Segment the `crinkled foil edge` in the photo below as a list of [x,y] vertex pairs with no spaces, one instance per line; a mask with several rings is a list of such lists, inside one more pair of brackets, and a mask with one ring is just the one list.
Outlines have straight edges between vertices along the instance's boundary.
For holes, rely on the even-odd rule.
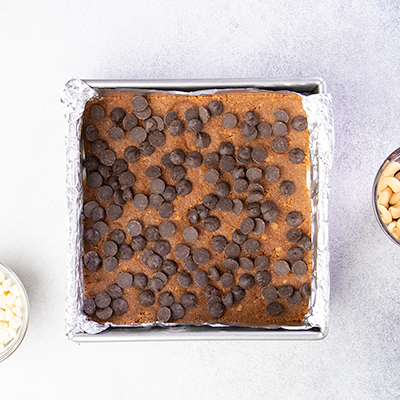
[[[191,325],[159,322],[142,324],[117,325],[110,323],[101,324],[90,320],[82,311],[84,297],[83,256],[83,199],[81,149],[81,138],[82,116],[86,103],[94,98],[101,98],[101,94],[79,79],[71,79],[65,86],[61,98],[64,105],[68,128],[65,138],[67,175],[66,175],[68,219],[67,238],[67,285],[66,308],[66,333],[70,339],[80,333],[97,334],[111,327],[149,327],[156,326],[175,327],[206,326],[224,328],[246,326],[239,324],[210,323]],[[267,329],[283,328],[289,330],[306,330],[317,326],[325,337],[328,331],[329,299],[329,258],[328,235],[328,204],[334,140],[333,121],[331,98],[330,94],[315,94],[302,97],[303,105],[307,115],[310,135],[310,166],[309,187],[311,196],[312,216],[311,224],[313,249],[312,253],[313,267],[311,278],[311,293],[309,309],[300,326],[276,325],[263,327]],[[174,91],[162,91],[171,94],[207,95],[227,90],[267,91],[253,88],[245,89],[209,89],[190,92]],[[134,90],[139,93],[158,92],[155,90],[142,90]],[[285,90],[278,93],[291,93]]]

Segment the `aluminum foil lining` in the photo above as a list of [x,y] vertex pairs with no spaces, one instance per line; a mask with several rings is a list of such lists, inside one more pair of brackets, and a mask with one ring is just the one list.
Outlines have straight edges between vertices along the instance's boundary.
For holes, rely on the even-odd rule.
[[[311,221],[313,270],[311,276],[311,291],[310,306],[301,326],[266,326],[267,329],[306,330],[313,328],[319,328],[324,337],[328,331],[329,299],[329,259],[328,236],[328,204],[334,140],[333,119],[331,95],[324,93],[302,96],[303,106],[307,114],[310,136],[310,164],[309,185],[312,207],[312,217]],[[66,177],[68,218],[67,239],[67,285],[66,308],[66,333],[70,339],[79,334],[97,334],[111,327],[123,326],[110,323],[101,324],[89,320],[82,310],[84,294],[83,259],[83,224],[82,149],[81,138],[82,116],[86,103],[94,98],[101,98],[101,91],[91,87],[80,79],[72,79],[65,85],[61,98],[65,108],[65,116],[68,128],[65,136],[67,173]],[[172,94],[206,95],[226,90],[237,90],[260,91],[254,88],[244,88],[242,89],[207,89],[190,92],[172,91],[161,91]],[[190,328],[191,325],[157,322],[144,324],[130,324],[122,327],[128,327],[179,326]],[[207,323],[206,326],[225,328],[241,326],[222,323]],[[157,92],[157,90],[148,90],[138,89],[135,93]]]

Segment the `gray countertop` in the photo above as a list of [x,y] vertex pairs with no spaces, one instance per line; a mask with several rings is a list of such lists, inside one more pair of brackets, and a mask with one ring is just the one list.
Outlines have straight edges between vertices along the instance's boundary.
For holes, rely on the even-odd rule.
[[[94,2],[38,2],[0,2],[0,73],[1,79],[0,114],[2,119],[0,157],[2,196],[0,202],[0,260],[14,269],[26,286],[31,302],[31,320],[26,338],[17,352],[0,365],[1,398],[69,398],[79,394],[84,398],[124,398],[130,395],[170,398],[199,398],[350,399],[399,398],[400,386],[398,353],[400,301],[398,257],[400,249],[385,236],[373,217],[371,195],[374,177],[384,158],[400,145],[398,130],[400,118],[400,78],[399,4],[394,1],[277,1],[221,2],[155,1],[115,1],[106,7]],[[95,344],[78,344],[68,341],[64,334],[66,228],[64,124],[62,105],[59,100],[62,87],[72,77],[92,79],[300,77],[317,76],[323,77],[332,96],[335,120],[335,149],[329,212],[331,260],[331,298],[330,331],[326,339],[316,342],[237,341],[223,342],[150,342]]]

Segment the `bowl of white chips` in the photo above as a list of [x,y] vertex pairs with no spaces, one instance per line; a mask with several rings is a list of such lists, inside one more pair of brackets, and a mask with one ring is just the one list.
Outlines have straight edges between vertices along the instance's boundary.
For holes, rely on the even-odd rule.
[[27,293],[23,285],[15,273],[8,267],[0,262],[0,362],[4,360],[12,354],[20,345],[25,335],[28,326],[29,312],[29,303]]

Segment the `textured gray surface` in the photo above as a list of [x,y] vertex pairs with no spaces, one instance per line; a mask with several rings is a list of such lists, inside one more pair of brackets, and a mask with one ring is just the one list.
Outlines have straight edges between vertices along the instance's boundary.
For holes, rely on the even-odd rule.
[[[20,349],[0,366],[2,397],[7,398],[15,390],[17,399],[34,398],[47,394],[48,398],[68,398],[77,393],[99,398],[123,398],[123,393],[160,396],[163,392],[166,398],[274,398],[349,399],[398,398],[400,385],[398,352],[399,340],[399,250],[379,229],[371,210],[371,188],[375,173],[385,157],[400,144],[398,129],[400,116],[399,45],[399,7],[395,1],[275,1],[186,2],[182,1],[115,2],[107,8],[92,2],[0,2],[0,71],[2,90],[0,101],[1,128],[0,165],[2,173],[2,196],[0,202],[0,258],[18,273],[27,286],[32,306],[32,320],[27,336]],[[331,311],[330,334],[322,342],[254,342],[150,343],[77,345],[64,338],[65,251],[64,124],[59,96],[63,84],[73,76],[84,78],[192,78],[308,76],[324,76],[334,104],[336,140],[330,209],[331,276]]]

